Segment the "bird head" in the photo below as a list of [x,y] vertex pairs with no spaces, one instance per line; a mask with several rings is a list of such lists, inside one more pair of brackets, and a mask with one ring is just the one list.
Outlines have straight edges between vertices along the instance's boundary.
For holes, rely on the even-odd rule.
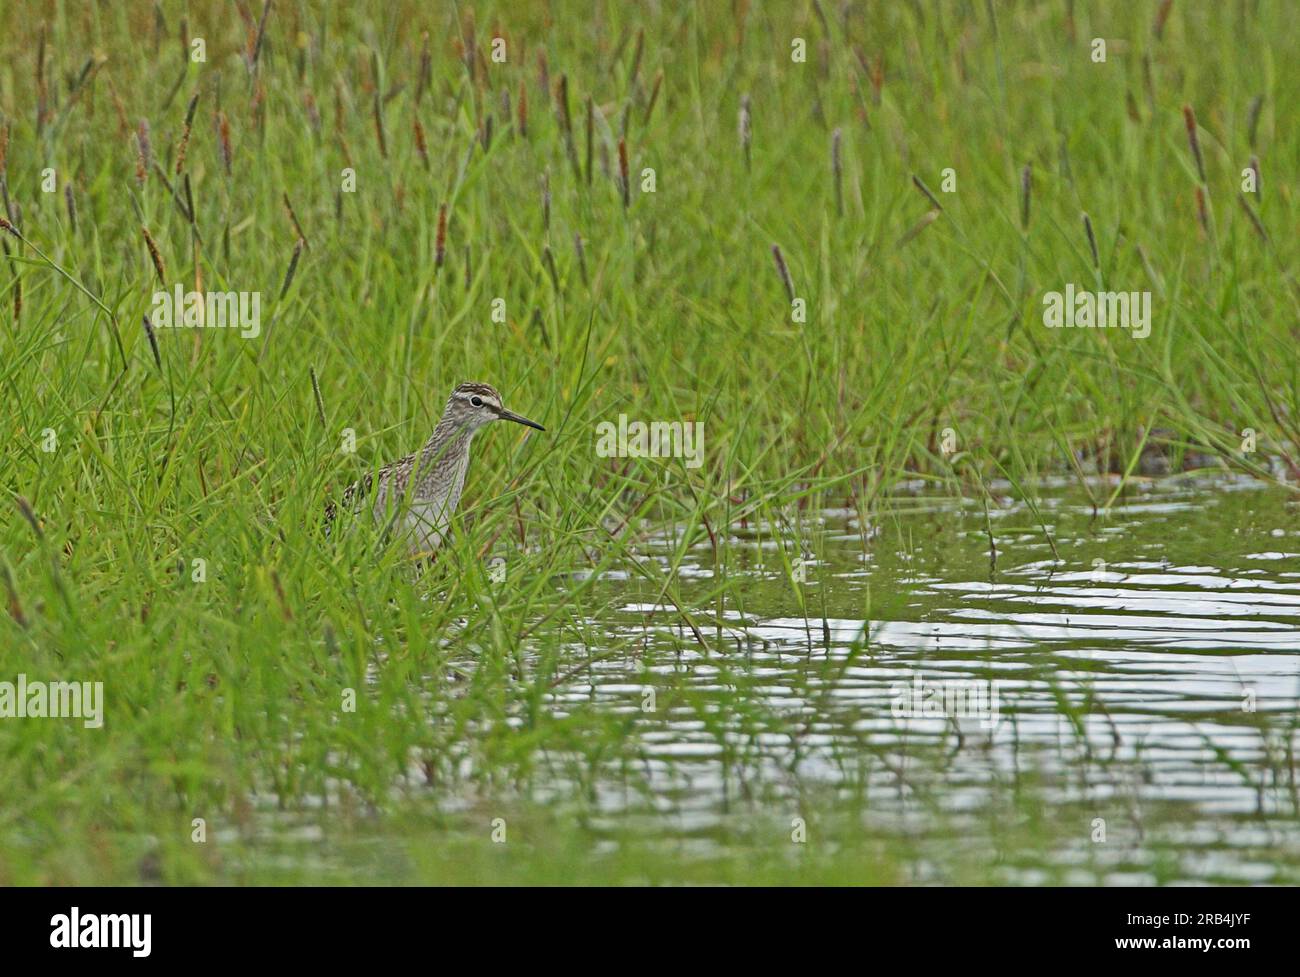
[[471,433],[495,420],[509,420],[541,431],[545,430],[543,426],[523,416],[503,407],[500,395],[491,385],[466,381],[455,388],[444,410],[444,420],[449,419],[458,426],[468,427]]

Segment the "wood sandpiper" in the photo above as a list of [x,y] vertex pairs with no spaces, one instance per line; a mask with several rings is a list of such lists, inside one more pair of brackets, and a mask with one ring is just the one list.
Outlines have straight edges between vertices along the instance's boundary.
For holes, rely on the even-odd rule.
[[[503,418],[544,432],[544,426],[504,408],[499,393],[489,384],[468,382],[456,386],[432,435],[422,449],[367,475],[347,488],[341,501],[344,508],[355,511],[367,500],[373,500],[371,507],[375,520],[409,537],[411,549],[419,555],[437,550],[445,538],[461,496],[468,467],[471,443],[477,431],[491,422]],[[333,523],[337,509],[332,502],[326,506],[326,524]]]

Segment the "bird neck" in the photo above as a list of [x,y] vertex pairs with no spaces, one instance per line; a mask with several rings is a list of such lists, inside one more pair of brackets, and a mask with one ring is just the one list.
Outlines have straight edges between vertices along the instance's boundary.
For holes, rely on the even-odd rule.
[[437,466],[453,464],[458,456],[467,453],[474,433],[473,428],[466,424],[460,423],[450,417],[444,416],[422,449],[423,462]]

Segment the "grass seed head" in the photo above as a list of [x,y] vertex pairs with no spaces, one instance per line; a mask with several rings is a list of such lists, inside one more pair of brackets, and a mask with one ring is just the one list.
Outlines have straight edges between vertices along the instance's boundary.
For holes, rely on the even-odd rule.
[[1198,135],[1196,118],[1191,105],[1184,105],[1182,111],[1190,149],[1195,162],[1199,178],[1202,185],[1206,184],[1206,176],[1203,158]]
[[832,132],[831,151],[831,159],[837,214],[842,216],[843,212],[842,181],[842,166],[841,151],[842,131],[839,127]]
[[1253,229],[1258,237],[1265,243],[1269,243],[1269,237],[1261,219],[1244,193],[1240,193],[1238,196],[1239,203],[1251,224]]
[[230,133],[229,121],[224,111],[219,111],[217,118],[217,124],[221,161],[227,176],[231,176],[233,157]]
[[778,274],[785,289],[789,300],[793,302],[796,296],[791,276],[779,244],[774,243],[771,247],[771,251]]
[[642,123],[643,127],[647,126],[653,113],[664,77],[664,73],[661,68],[656,75],[643,117]]
[[738,119],[738,133],[747,170],[750,166],[751,154],[751,143],[752,133],[750,107],[750,96],[746,94],[741,97]]
[[1091,219],[1085,211],[1081,216],[1092,259],[1094,268],[1100,268],[1098,248]]
[[154,327],[148,315],[142,316],[143,328],[152,351],[157,367],[161,372],[162,368],[160,352]]
[[1207,197],[1203,186],[1197,186],[1195,192],[1198,220],[1204,234],[1208,237],[1210,234],[1210,226]]
[[934,209],[943,210],[942,206],[937,198],[918,175],[912,174],[911,179],[914,186],[931,204]]
[[623,209],[628,209],[630,205],[630,182],[628,156],[625,140],[620,139],[618,146],[620,180]]
[[1256,142],[1257,128],[1263,104],[1263,95],[1257,95],[1252,99],[1248,111],[1248,117],[1247,128],[1249,145],[1253,151],[1256,147]]
[[447,204],[443,203],[440,207],[437,225],[435,248],[435,267],[439,269],[443,266],[445,258],[445,251],[447,232]]
[[141,230],[159,281],[162,288],[166,289],[167,283],[164,263],[159,249],[147,226],[141,224]]
[[416,149],[419,156],[426,171],[430,168],[430,164],[424,130],[418,118],[413,118],[413,130]]
[[1171,11],[1173,0],[1162,0],[1155,17],[1153,24],[1153,34],[1158,41],[1162,39],[1167,20]]
[[1021,173],[1020,188],[1020,220],[1022,232],[1027,232],[1029,226],[1031,213],[1032,175],[1031,164],[1026,163]]
[[136,171],[137,184],[143,185],[152,166],[152,152],[149,122],[145,119],[140,119],[135,137],[137,150]]
[[294,280],[301,255],[306,243],[301,237],[295,243],[294,249],[291,258],[279,295],[281,301],[286,296]]

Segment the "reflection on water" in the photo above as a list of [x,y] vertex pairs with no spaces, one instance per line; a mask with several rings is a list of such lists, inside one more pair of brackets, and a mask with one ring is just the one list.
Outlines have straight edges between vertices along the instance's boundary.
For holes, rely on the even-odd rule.
[[[1000,877],[1010,881],[1295,881],[1300,860],[1300,804],[1294,763],[1300,672],[1300,518],[1287,494],[1233,482],[1146,488],[1101,516],[1063,492],[1031,509],[1010,503],[993,511],[904,499],[865,533],[854,511],[829,511],[775,533],[751,526],[718,543],[731,586],[718,606],[713,543],[693,547],[676,573],[709,647],[703,649],[654,589],[625,579],[602,581],[606,593],[627,593],[616,619],[601,622],[629,654],[597,659],[555,691],[555,711],[599,709],[625,714],[633,725],[638,763],[613,764],[597,785],[598,825],[725,845],[727,823],[744,815],[797,816],[811,795],[848,808],[863,831],[907,839],[918,853],[917,880],[944,880],[944,849],[997,845]],[[1015,819],[1039,823],[1032,857],[1017,857]],[[802,585],[794,584],[777,551],[812,553]],[[641,554],[668,567],[677,542],[670,535],[651,539]],[[923,708],[923,690],[957,690],[944,715]],[[970,693],[995,694],[997,712],[961,709]],[[985,526],[991,526],[999,554],[991,570]]]

